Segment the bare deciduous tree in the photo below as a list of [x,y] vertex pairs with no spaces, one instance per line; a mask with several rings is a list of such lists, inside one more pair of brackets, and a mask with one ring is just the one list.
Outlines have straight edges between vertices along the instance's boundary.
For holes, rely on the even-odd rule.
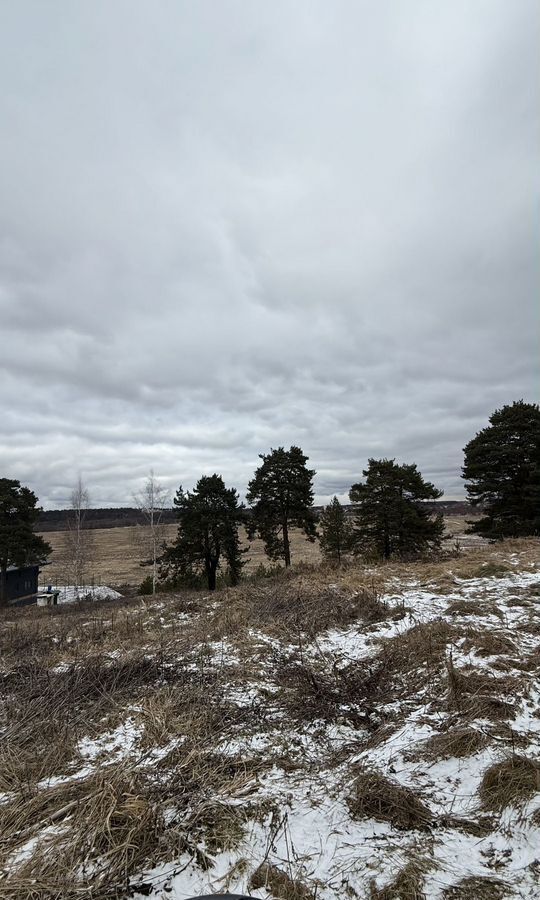
[[158,560],[160,556],[165,536],[164,525],[162,521],[163,513],[169,502],[169,492],[163,484],[158,481],[152,469],[141,491],[133,496],[137,507],[142,512],[146,525],[137,530],[139,542],[145,557],[142,565],[152,565],[152,593],[155,594],[158,575]]
[[89,505],[89,493],[80,474],[70,496],[70,514],[68,518],[68,527],[65,540],[65,557],[66,579],[78,590],[86,585],[88,569],[92,561],[92,551],[93,545],[92,534],[86,527],[86,516]]

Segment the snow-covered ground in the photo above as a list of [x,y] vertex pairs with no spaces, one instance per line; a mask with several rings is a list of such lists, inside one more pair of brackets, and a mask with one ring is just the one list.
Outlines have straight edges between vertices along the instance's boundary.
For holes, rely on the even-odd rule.
[[[458,886],[465,879],[481,879],[493,897],[540,898],[540,768],[536,789],[495,809],[487,808],[480,795],[485,771],[504,760],[540,761],[540,551],[508,557],[509,570],[500,577],[465,577],[445,571],[447,588],[411,575],[389,579],[381,601],[385,617],[371,625],[362,621],[310,635],[251,622],[241,626],[242,594],[229,593],[221,602],[231,604],[228,632],[217,638],[210,630],[220,610],[215,598],[208,602],[204,614],[164,600],[145,600],[129,626],[136,638],[128,646],[104,628],[102,657],[108,665],[159,664],[158,678],[129,700],[121,693],[113,711],[117,721],[94,719],[91,729],[79,726],[71,762],[40,781],[36,791],[68,786],[127,767],[162,791],[160,813],[180,849],[129,874],[130,896],[183,899],[193,895],[231,891],[286,900],[425,897],[437,900],[474,896]],[[199,749],[214,764],[230,767],[230,777],[200,804],[216,803],[224,811],[237,810],[241,831],[226,849],[216,846],[197,823],[197,808],[166,786],[187,770]],[[356,813],[352,800],[358,773],[377,773],[394,786],[412,791],[427,810],[427,820],[406,828],[391,816]],[[24,861],[57,835],[45,817],[3,863],[7,884]],[[427,751],[429,739],[461,729],[478,738],[478,747],[460,756]],[[205,733],[204,746],[194,748],[190,723],[215,708],[221,712],[214,730]],[[394,879],[411,868],[418,873],[417,894],[405,894]],[[284,878],[281,888],[252,879],[263,864]],[[74,663],[55,658],[55,674],[73,677]],[[185,695],[194,683],[200,687],[186,717]],[[173,680],[176,665],[181,666],[183,682]],[[0,809],[16,800],[8,790]],[[120,667],[110,690],[123,683]],[[70,814],[62,822],[69,835]],[[325,597],[339,587],[328,584]],[[380,680],[370,688],[369,675]]]
[[[119,599],[122,595],[117,591],[105,585],[79,587],[71,585],[58,585],[52,589],[59,592],[58,603],[69,603],[84,600],[96,600]],[[39,587],[39,592],[47,592],[49,585],[44,585]]]

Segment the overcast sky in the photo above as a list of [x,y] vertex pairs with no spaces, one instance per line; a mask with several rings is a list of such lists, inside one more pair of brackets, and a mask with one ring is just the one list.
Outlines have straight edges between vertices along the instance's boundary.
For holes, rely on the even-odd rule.
[[191,487],[200,475],[217,471],[243,494],[262,451],[295,442],[311,457],[319,503],[335,493],[343,498],[372,455],[414,463],[451,498],[461,497],[462,448],[497,408],[515,399],[539,400],[540,196],[540,4],[535,0],[276,0],[35,0],[0,0],[0,472],[32,486],[46,507],[63,506],[80,471],[96,506],[128,503],[151,467],[172,488]]

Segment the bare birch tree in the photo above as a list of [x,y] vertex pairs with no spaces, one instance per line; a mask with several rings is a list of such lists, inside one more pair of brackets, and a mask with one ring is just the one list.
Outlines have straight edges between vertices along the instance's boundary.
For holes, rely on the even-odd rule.
[[138,535],[142,551],[145,557],[141,565],[152,565],[152,593],[155,594],[158,575],[158,562],[165,536],[163,518],[163,513],[169,503],[169,492],[166,488],[156,477],[152,469],[141,491],[133,497],[138,509],[142,512],[145,521],[144,532]]
[[66,574],[69,581],[78,590],[85,586],[89,567],[92,561],[92,550],[93,542],[91,533],[86,526],[87,513],[90,500],[88,491],[80,474],[70,496],[70,514],[68,518],[68,526],[65,542],[65,556]]

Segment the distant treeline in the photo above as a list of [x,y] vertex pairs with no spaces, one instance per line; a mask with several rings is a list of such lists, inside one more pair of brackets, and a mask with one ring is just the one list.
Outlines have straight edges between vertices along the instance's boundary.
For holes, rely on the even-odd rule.
[[[141,510],[134,507],[125,507],[121,508],[98,508],[85,510],[84,517],[84,527],[90,529],[101,529],[134,526],[147,524],[147,519]],[[42,532],[67,530],[73,511],[68,509],[60,510],[46,510],[41,513],[36,525],[36,530]],[[466,501],[439,501],[431,504],[445,515],[470,515],[472,511],[470,504]],[[165,524],[175,524],[177,520],[176,508],[162,510],[161,522]],[[315,507],[315,512],[320,513],[324,507]],[[345,510],[352,509],[352,506],[344,505]]]
[[[140,509],[133,507],[123,508],[91,508],[84,511],[84,528],[93,529],[113,528],[127,526],[143,525],[147,524],[147,519]],[[46,510],[41,513],[36,525],[36,530],[42,532],[67,530],[70,521],[73,517],[73,510],[69,509]],[[173,523],[177,521],[175,508],[163,510],[161,518],[162,523]]]

